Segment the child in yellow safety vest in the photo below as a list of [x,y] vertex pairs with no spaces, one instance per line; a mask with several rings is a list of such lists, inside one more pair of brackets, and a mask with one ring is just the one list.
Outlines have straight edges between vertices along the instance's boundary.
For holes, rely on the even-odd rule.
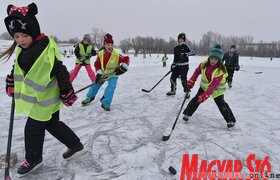
[[68,147],[68,150],[62,154],[64,159],[70,159],[77,155],[84,153],[84,147],[79,138],[69,127],[59,120],[59,110],[64,106],[71,106],[77,99],[69,79],[69,74],[66,68],[62,63],[58,47],[53,39],[41,33],[39,24],[35,16],[37,13],[37,5],[33,3],[25,7],[17,7],[10,4],[7,8],[8,15],[5,19],[5,24],[9,34],[14,38],[14,42],[12,46],[0,55],[0,59],[9,59],[12,55],[16,47],[16,55],[14,65],[11,74],[7,75],[6,82],[6,91],[8,95],[12,97],[15,102],[15,106],[16,114],[25,114],[28,116],[24,131],[25,147],[25,160],[18,169],[17,171],[21,177],[30,173],[41,166],[43,158],[42,155],[44,139],[46,130],[57,139]]
[[222,57],[223,53],[219,44],[212,48],[209,56],[207,60],[201,63],[196,69],[191,78],[187,81],[187,85],[190,89],[194,87],[195,82],[200,74],[202,75],[200,84],[200,88],[195,96],[189,103],[183,113],[184,115],[183,119],[186,121],[190,118],[197,109],[199,105],[205,101],[211,96],[214,100],[220,111],[227,123],[227,127],[230,128],[234,127],[236,121],[234,116],[228,104],[224,101],[224,96],[226,88],[226,82],[227,72],[225,67],[222,61]]

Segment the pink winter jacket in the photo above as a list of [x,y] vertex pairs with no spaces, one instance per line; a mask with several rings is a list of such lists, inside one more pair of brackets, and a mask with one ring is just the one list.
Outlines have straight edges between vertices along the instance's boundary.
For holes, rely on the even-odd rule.
[[[210,96],[213,92],[219,85],[222,80],[223,76],[222,74],[221,76],[214,78],[212,82],[209,86],[207,90],[205,92]],[[211,66],[213,65],[210,65],[206,66],[206,76],[208,80],[209,83],[211,80],[212,74],[218,67],[218,65]],[[195,82],[200,74],[201,74],[201,63],[196,69],[193,74],[191,78],[190,79]]]

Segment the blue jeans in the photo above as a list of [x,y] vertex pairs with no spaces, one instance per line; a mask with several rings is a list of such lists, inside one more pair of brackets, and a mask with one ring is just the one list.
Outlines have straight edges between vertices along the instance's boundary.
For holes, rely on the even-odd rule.
[[[112,77],[105,81],[108,81],[108,84],[106,88],[102,100],[101,98],[101,103],[106,107],[110,107],[110,105],[111,105],[114,93],[117,83],[118,77]],[[104,83],[104,82],[100,84],[93,84],[90,88],[87,94],[88,99],[89,98],[91,98],[95,97],[98,92],[100,88]]]

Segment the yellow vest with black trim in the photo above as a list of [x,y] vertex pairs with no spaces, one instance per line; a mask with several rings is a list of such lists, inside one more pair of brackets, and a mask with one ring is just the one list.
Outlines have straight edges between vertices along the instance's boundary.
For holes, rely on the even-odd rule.
[[[88,45],[87,48],[86,52],[83,45],[84,44],[79,44],[79,53],[83,59],[84,57],[85,59],[85,56],[89,55],[91,52],[93,48],[93,47],[92,45]],[[76,59],[76,64],[80,64],[81,63],[79,59],[77,57]],[[90,64],[90,59],[86,59],[85,62],[86,64]]]
[[14,96],[15,102],[16,114],[25,114],[30,117],[36,120],[41,121],[46,121],[50,120],[53,113],[59,110],[63,107],[59,95],[60,90],[55,76],[54,75],[51,79],[50,75],[54,65],[55,58],[61,61],[60,53],[56,44],[53,39],[49,37],[49,43],[48,45],[34,63],[31,68],[27,73],[21,69],[18,63],[18,57],[22,49],[18,46],[16,53],[16,58],[14,68]]
[[208,61],[207,59],[206,61],[202,62],[201,67],[201,72],[202,76],[201,78],[200,87],[205,91],[206,91],[211,83],[212,83],[213,79],[222,75],[223,75],[223,77],[220,83],[217,87],[213,92],[211,96],[213,98],[215,98],[221,95],[225,94],[226,90],[226,77],[228,76],[227,72],[225,73],[220,69],[218,68],[214,70],[211,77],[211,81],[209,82],[206,76],[206,68],[207,67],[203,68]]
[[[105,75],[110,74],[114,72],[116,68],[120,66],[119,63],[119,55],[120,55],[119,51],[114,48],[111,54],[110,58],[107,63],[106,67],[104,67],[104,50],[103,50],[98,53],[98,57],[100,61],[101,65],[101,68],[104,74]],[[113,75],[116,76],[118,75]]]

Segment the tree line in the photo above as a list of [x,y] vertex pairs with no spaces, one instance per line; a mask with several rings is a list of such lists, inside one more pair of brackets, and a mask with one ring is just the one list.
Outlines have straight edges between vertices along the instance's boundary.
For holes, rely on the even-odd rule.
[[[258,42],[254,42],[253,37],[249,35],[245,36],[225,36],[215,32],[209,31],[207,33],[203,34],[201,39],[197,42],[188,40],[186,43],[192,47],[197,55],[208,55],[209,51],[216,43],[221,43],[223,51],[227,51],[232,44],[236,45],[239,52],[242,56],[269,57],[280,57],[280,41],[275,41],[267,43],[262,41]],[[139,54],[144,54],[144,58],[148,54],[157,54],[166,53],[170,54],[173,53],[173,50],[177,43],[177,39],[170,37],[168,41],[160,37],[153,37],[149,36],[145,37],[139,36],[134,37],[122,39],[117,46],[122,50],[123,53],[127,53],[131,52],[136,56]],[[94,27],[90,33],[92,40],[92,44],[99,49],[102,45],[103,39],[104,34],[105,36],[105,31],[99,28]],[[66,41],[62,41],[56,36],[52,36],[56,42],[61,43],[65,43],[76,44],[80,42],[82,38],[72,38]],[[9,40],[14,40],[6,31],[0,35],[0,39]]]

